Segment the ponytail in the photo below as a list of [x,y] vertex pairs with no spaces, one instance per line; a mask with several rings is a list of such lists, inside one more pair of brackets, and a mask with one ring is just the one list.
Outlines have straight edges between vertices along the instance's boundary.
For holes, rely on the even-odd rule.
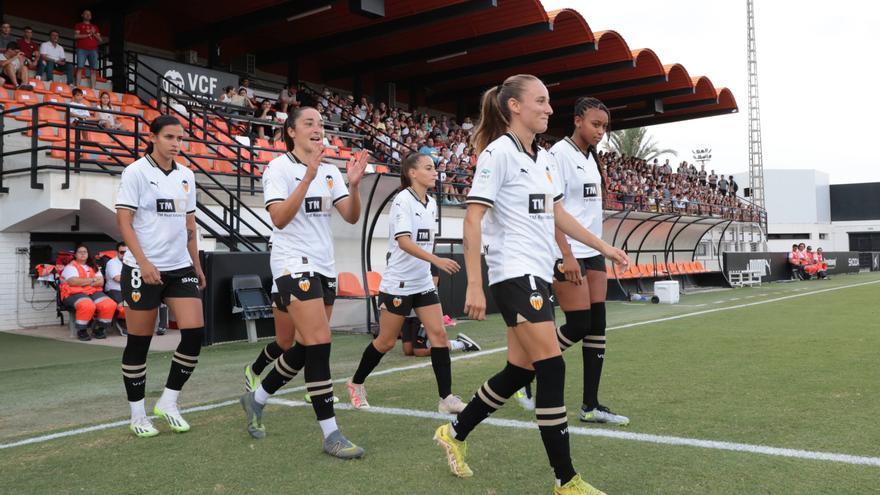
[[537,77],[527,74],[519,74],[507,78],[502,84],[489,89],[482,95],[480,121],[475,130],[473,138],[473,144],[478,155],[493,141],[502,135],[508,130],[510,123],[510,112],[507,103],[510,98],[521,100],[527,82],[535,80],[541,82]]
[[417,152],[413,152],[406,156],[401,163],[401,173],[400,177],[401,181],[400,191],[412,186],[411,180],[408,174],[409,171],[415,169],[422,158],[425,158],[433,160],[429,155]]

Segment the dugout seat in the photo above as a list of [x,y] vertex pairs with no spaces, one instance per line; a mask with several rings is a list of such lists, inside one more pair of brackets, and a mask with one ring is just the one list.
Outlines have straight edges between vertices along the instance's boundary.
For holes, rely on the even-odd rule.
[[272,303],[262,284],[260,277],[255,274],[246,274],[244,275],[233,275],[231,285],[233,304],[232,313],[241,315],[246,324],[246,330],[248,341],[254,344],[257,340],[256,320],[273,318]]

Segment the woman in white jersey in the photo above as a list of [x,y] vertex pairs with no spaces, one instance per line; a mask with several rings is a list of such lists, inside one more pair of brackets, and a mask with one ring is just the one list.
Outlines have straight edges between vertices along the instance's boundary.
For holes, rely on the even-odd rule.
[[451,365],[449,353],[449,343],[443,323],[443,315],[430,268],[431,263],[449,274],[457,273],[461,267],[453,259],[437,257],[432,253],[436,223],[436,201],[426,193],[435,183],[437,175],[432,158],[423,153],[411,153],[401,163],[401,190],[394,198],[389,214],[389,255],[379,292],[379,306],[381,310],[379,335],[365,349],[356,372],[347,385],[352,405],[357,409],[368,408],[364,381],[388,351],[393,348],[406,318],[413,310],[424,325],[431,344],[431,360],[440,398],[438,408],[441,413],[459,412],[465,408],[460,397],[451,394]]
[[547,89],[539,79],[530,75],[515,75],[483,94],[480,123],[473,139],[479,155],[463,228],[465,262],[468,281],[465,310],[472,319],[485,319],[486,302],[481,272],[480,251],[485,252],[490,288],[507,327],[508,354],[506,367],[482,385],[467,406],[453,421],[437,428],[434,438],[444,448],[450,469],[456,476],[465,477],[473,474],[466,462],[466,438],[475,426],[504,404],[518,389],[537,378],[536,417],[543,443],[557,481],[553,492],[559,494],[601,494],[576,474],[571,462],[564,396],[565,365],[557,341],[550,291],[554,259],[554,226],[579,241],[597,249],[615,262],[626,265],[629,260],[624,252],[610,246],[581,226],[562,206],[563,193],[548,153],[536,145],[535,136],[546,131],[551,110]]
[[[598,390],[606,349],[606,307],[607,279],[605,258],[595,249],[567,236],[556,228],[557,253],[553,287],[559,304],[565,314],[566,323],[557,330],[560,348],[564,350],[582,340],[583,368],[583,401],[579,417],[581,421],[625,425],[629,423],[629,418],[614,413],[598,402]],[[550,151],[560,178],[565,196],[563,204],[566,210],[597,237],[602,237],[603,207],[605,172],[595,150],[608,128],[610,112],[602,102],[595,98],[583,97],[577,100],[574,109],[574,131],[571,136],[557,142]]]
[[128,331],[127,341],[122,360],[122,373],[131,411],[130,430],[139,437],[150,437],[159,433],[145,413],[144,402],[147,353],[156,323],[158,308],[163,301],[174,312],[182,339],[172,358],[171,368],[163,392],[152,413],[165,419],[174,432],[187,432],[190,428],[178,411],[177,396],[196,366],[204,334],[204,323],[200,290],[205,287],[205,279],[199,260],[196,233],[196,186],[193,171],[173,161],[179,152],[184,133],[183,127],[175,117],[165,115],[156,118],[150,125],[149,144],[143,157],[126,167],[122,174],[116,201],[117,223],[128,250],[124,256],[121,277],[121,289],[125,306]]
[[305,383],[324,438],[322,447],[329,455],[341,458],[360,458],[365,451],[347,440],[338,429],[333,406],[333,390],[329,364],[331,345],[329,316],[335,296],[336,276],[330,216],[334,206],[348,223],[356,223],[360,217],[361,207],[358,187],[365,171],[367,154],[359,152],[347,165],[348,189],[338,168],[331,164],[321,163],[324,136],[323,119],[313,107],[301,107],[291,113],[284,125],[284,138],[288,152],[271,161],[264,170],[262,180],[266,207],[274,225],[270,265],[277,290],[273,304],[290,318],[296,342],[275,360],[275,365],[254,391],[246,393],[240,400],[247,417],[247,430],[253,438],[262,438],[266,435],[262,420],[262,411],[267,399],[305,367]]

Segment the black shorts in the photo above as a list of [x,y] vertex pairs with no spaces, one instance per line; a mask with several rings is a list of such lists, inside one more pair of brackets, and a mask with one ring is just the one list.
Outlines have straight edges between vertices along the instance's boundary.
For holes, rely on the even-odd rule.
[[139,269],[124,265],[122,271],[120,282],[124,305],[135,310],[150,310],[158,308],[164,299],[171,298],[201,298],[201,294],[198,286],[199,282],[197,274],[192,266],[170,271],[160,271],[162,283],[158,285],[147,284],[143,280]]
[[122,295],[121,290],[107,290],[109,291],[105,291],[107,296],[108,297],[112,299],[116,302],[118,303],[122,302],[123,298]]
[[[580,267],[581,275],[585,275],[587,270],[606,272],[606,261],[604,255],[598,255],[586,258],[578,258],[577,261]],[[562,282],[566,281],[565,275],[563,269],[563,259],[557,259],[554,265],[554,277],[556,281]]]
[[332,306],[336,298],[336,278],[330,278],[316,272],[307,272],[281,276],[274,281],[279,292],[272,294],[273,304],[280,310],[286,312],[292,298],[302,301],[306,301],[322,297],[325,306]]
[[379,308],[387,310],[394,314],[406,317],[408,317],[413,309],[440,303],[436,289],[433,288],[423,292],[409,295],[394,295],[383,292],[380,292],[378,298]]
[[514,327],[523,322],[537,323],[549,321],[555,321],[555,315],[551,297],[550,284],[542,279],[529,275],[525,275],[497,283],[490,286],[494,300],[507,326]]
[[436,265],[432,264],[430,266],[430,272],[432,277],[438,277],[439,275],[439,269]]

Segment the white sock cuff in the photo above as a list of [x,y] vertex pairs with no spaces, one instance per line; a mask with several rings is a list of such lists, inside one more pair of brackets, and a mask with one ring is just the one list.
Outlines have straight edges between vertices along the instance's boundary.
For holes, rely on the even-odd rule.
[[271,395],[263,387],[261,383],[255,391],[254,395],[256,402],[261,403],[259,404],[265,405],[268,399]]
[[331,434],[338,429],[335,417],[332,417],[327,419],[318,421],[322,431],[323,435],[325,439]]
[[460,341],[456,340],[450,340],[449,342],[450,350],[455,351],[463,350],[465,347],[464,343]]

